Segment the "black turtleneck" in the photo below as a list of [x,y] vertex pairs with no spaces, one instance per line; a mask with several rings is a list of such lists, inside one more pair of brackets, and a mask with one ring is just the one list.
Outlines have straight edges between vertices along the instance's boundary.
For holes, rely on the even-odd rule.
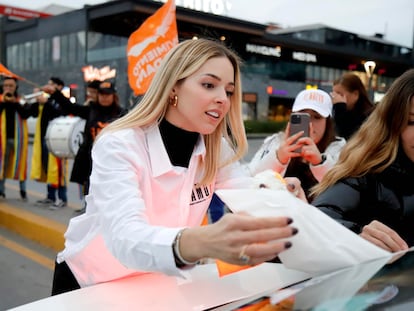
[[188,167],[190,159],[194,149],[196,143],[200,133],[194,132],[190,132],[179,128],[170,123],[164,118],[159,125],[160,133],[168,154],[171,162],[175,166]]

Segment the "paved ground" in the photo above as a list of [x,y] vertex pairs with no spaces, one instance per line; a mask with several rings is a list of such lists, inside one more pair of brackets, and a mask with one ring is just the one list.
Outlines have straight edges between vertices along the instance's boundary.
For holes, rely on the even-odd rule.
[[29,202],[24,202],[20,199],[17,187],[7,186],[6,191],[7,195],[7,199],[0,198],[0,226],[19,234],[24,237],[56,251],[63,249],[64,240],[63,235],[70,220],[75,214],[75,210],[80,208],[80,204],[71,203],[65,208],[59,210],[53,211],[45,207],[39,207],[34,204],[36,200],[43,198],[42,193],[36,193],[28,190]]

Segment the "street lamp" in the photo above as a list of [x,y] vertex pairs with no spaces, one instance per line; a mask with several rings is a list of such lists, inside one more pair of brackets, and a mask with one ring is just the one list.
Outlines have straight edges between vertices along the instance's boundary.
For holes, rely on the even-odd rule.
[[372,86],[372,80],[374,69],[375,71],[376,63],[373,61],[367,61],[364,63],[364,67],[367,75],[369,79],[368,86],[368,93],[371,100],[374,101],[373,91]]

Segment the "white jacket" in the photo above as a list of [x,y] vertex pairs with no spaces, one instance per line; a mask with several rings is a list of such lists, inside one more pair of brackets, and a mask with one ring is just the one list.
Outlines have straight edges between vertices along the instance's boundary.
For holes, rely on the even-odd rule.
[[[283,176],[285,173],[290,161],[285,164],[280,163],[276,155],[276,152],[284,139],[285,134],[283,131],[266,137],[262,145],[247,165],[249,170],[252,175],[256,174],[267,169],[272,169]],[[323,154],[327,158],[324,162],[318,165],[309,164],[310,170],[317,181],[320,182],[323,177],[326,173],[337,161],[340,153],[346,142],[344,138],[336,137],[336,140],[334,141],[328,146]]]
[[[215,189],[242,187],[251,182],[251,178],[238,162],[219,170],[214,183],[201,187],[195,187],[202,174],[199,164],[205,155],[205,146],[201,134],[187,168],[175,167],[170,162],[157,125],[144,130],[140,128],[123,130],[106,134],[98,140],[92,151],[93,167],[90,179],[90,193],[87,197],[87,209],[85,214],[72,218],[66,233],[65,249],[58,254],[58,262],[66,261],[81,287],[116,279],[134,274],[154,271],[172,275],[181,275],[180,270],[176,267],[171,246],[176,235],[181,228],[200,225],[205,215]],[[229,146],[223,141],[223,158],[230,156],[232,152]]]

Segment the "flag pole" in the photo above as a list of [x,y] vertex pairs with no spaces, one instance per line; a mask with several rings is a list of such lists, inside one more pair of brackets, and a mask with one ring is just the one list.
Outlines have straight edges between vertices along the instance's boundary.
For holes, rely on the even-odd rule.
[[24,78],[23,77],[22,82],[25,82],[34,87],[40,87],[40,85],[34,82]]

